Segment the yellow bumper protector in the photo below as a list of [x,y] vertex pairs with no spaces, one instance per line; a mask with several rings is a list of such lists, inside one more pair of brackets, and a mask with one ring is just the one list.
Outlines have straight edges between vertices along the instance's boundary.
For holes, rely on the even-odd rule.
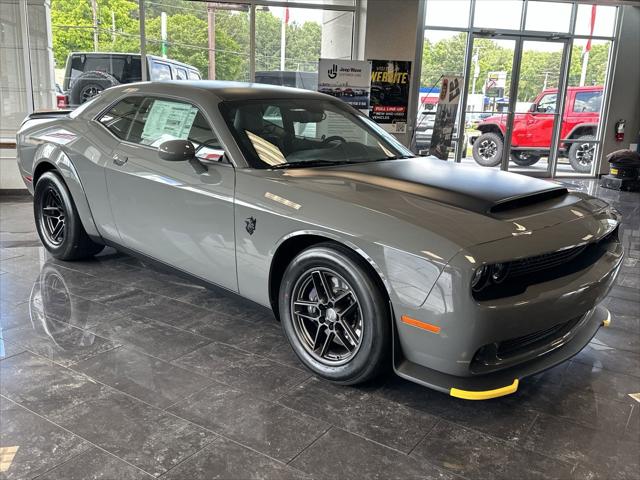
[[607,312],[607,317],[604,321],[603,319],[602,325],[605,327],[609,327],[611,323],[611,314],[608,310]]
[[450,389],[450,396],[468,400],[485,400],[499,397],[511,394],[516,392],[519,384],[519,380],[515,379],[512,384],[492,390],[480,391],[470,391],[453,388]]

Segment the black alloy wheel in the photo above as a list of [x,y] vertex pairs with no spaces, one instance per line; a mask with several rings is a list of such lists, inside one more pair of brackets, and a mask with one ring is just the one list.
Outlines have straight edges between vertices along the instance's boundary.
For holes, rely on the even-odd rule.
[[72,260],[90,257],[102,250],[105,246],[91,240],[84,229],[71,194],[66,185],[58,173],[54,171],[46,171],[38,178],[35,186],[33,206],[37,232],[45,248],[56,258],[64,260]]
[[284,332],[295,354],[308,369],[320,377],[338,384],[349,385],[365,382],[391,367],[391,330],[392,321],[388,299],[385,294],[384,288],[369,265],[356,253],[340,244],[329,242],[315,245],[299,253],[288,265],[283,275],[279,289],[278,310]]
[[40,216],[41,228],[45,234],[49,243],[54,246],[58,246],[62,244],[64,240],[66,231],[66,225],[65,218],[67,214],[65,208],[64,203],[59,193],[52,184],[46,187],[44,194],[41,196],[41,207],[42,215]]
[[291,314],[294,319],[294,327],[297,335],[306,351],[319,361],[327,365],[339,365],[348,362],[357,352],[361,344],[363,331],[362,313],[358,299],[352,288],[346,280],[334,271],[324,268],[312,268],[301,275],[294,287],[291,302]]

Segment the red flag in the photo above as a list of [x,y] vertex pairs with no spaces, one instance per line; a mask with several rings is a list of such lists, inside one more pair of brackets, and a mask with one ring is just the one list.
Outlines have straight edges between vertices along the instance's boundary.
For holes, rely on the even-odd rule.
[[590,36],[585,47],[585,52],[589,52],[591,49],[591,43],[592,39],[591,38],[593,35],[596,17],[596,15],[597,5],[592,5],[590,24]]
[[288,24],[289,20],[289,8],[285,6],[284,19],[285,24]]

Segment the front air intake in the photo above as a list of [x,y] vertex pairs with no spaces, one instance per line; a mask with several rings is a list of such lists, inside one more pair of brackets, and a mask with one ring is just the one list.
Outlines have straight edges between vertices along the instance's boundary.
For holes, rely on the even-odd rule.
[[489,213],[499,213],[522,208],[554,199],[562,197],[568,194],[568,189],[561,187],[520,197],[512,197],[496,203],[490,208]]

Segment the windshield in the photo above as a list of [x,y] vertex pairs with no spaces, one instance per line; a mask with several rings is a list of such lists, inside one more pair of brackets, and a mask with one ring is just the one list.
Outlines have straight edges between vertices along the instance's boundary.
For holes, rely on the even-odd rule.
[[221,103],[221,110],[230,129],[252,168],[279,168],[313,166],[354,163],[412,157],[412,153],[367,117],[338,102],[333,101],[309,99],[275,99],[271,100],[227,102]]

